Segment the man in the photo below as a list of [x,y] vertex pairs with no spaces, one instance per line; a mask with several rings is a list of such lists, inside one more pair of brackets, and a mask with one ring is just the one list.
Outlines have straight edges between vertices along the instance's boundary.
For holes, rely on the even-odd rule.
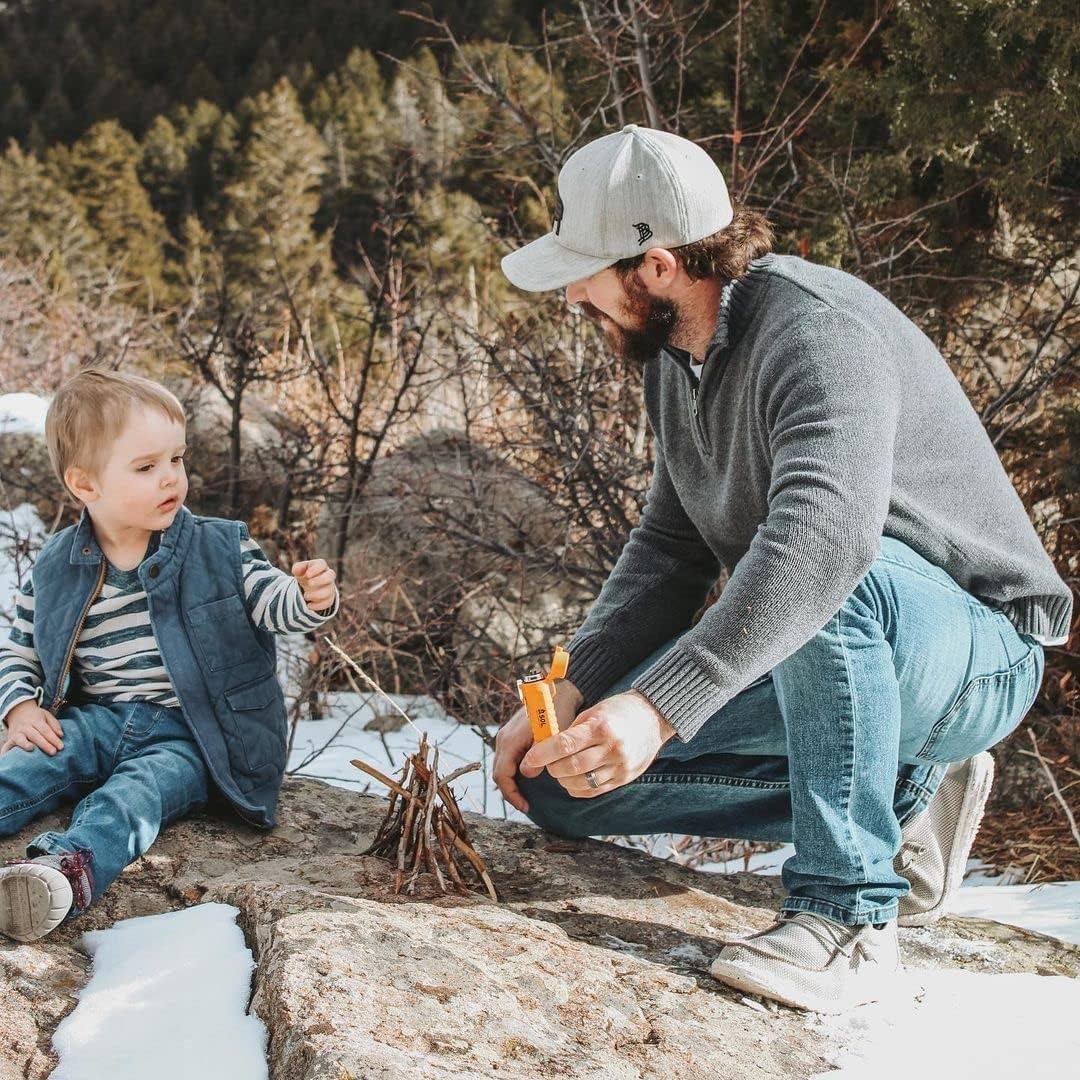
[[[901,968],[895,926],[935,921],[960,880],[993,777],[989,747],[1014,729],[1033,702],[1043,674],[1043,645],[1063,643],[1070,625],[1071,593],[1056,574],[973,408],[932,343],[878,292],[843,272],[770,253],[771,235],[762,216],[732,208],[721,173],[700,146],[670,134],[630,125],[578,149],[562,169],[554,230],[502,260],[507,278],[526,291],[566,288],[566,300],[597,321],[621,356],[644,365],[645,399],[655,440],[654,471],[645,509],[583,626],[569,645],[572,663],[556,700],[563,733],[532,748],[527,720],[518,712],[498,734],[495,773],[505,797],[547,829],[573,836],[673,832],[794,842],[795,854],[782,868],[787,896],[774,927],[721,949],[711,971],[723,983],[800,1007],[831,1013],[876,998]],[[722,567],[730,574],[718,599],[693,621]]]

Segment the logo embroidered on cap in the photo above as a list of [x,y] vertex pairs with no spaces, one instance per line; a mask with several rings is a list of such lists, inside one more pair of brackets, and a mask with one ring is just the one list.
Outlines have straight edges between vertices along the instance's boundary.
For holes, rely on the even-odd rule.
[[632,225],[638,232],[638,245],[642,244],[653,236],[652,230],[649,224],[643,222]]
[[564,206],[561,194],[557,194],[556,208],[553,223],[553,228],[556,235],[559,235],[561,225],[564,215]]

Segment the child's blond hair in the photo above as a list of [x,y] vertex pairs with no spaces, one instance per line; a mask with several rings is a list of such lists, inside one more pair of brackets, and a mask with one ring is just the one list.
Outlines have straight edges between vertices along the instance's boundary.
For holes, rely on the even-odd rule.
[[61,483],[66,489],[65,472],[75,465],[94,474],[104,465],[110,447],[123,430],[133,405],[139,405],[159,410],[172,420],[184,425],[186,421],[182,405],[170,391],[160,384],[142,376],[87,367],[63,383],[50,403],[45,420],[45,437],[52,465]]

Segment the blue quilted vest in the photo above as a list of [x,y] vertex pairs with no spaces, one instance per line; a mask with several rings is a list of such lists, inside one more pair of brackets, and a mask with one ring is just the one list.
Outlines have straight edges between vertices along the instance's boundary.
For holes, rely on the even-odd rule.
[[[286,760],[287,719],[283,694],[275,672],[275,644],[273,635],[254,626],[244,602],[240,542],[248,534],[242,522],[198,517],[183,508],[162,536],[158,551],[143,561],[137,572],[148,597],[151,626],[167,672],[188,724],[216,786],[244,819],[260,827],[271,828]],[[85,510],[80,522],[51,537],[42,548],[33,571],[35,599],[34,640],[44,671],[42,706],[56,712],[78,688],[71,680],[72,658],[85,615],[102,586],[106,565]]]

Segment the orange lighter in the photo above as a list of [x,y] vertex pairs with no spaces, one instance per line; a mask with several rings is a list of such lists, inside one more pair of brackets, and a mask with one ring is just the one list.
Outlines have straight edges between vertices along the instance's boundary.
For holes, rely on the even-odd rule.
[[518,694],[527,711],[535,742],[539,742],[560,732],[554,705],[555,690],[554,681],[565,677],[568,667],[569,653],[560,646],[555,646],[551,667],[546,675],[538,671],[527,675],[517,681]]

